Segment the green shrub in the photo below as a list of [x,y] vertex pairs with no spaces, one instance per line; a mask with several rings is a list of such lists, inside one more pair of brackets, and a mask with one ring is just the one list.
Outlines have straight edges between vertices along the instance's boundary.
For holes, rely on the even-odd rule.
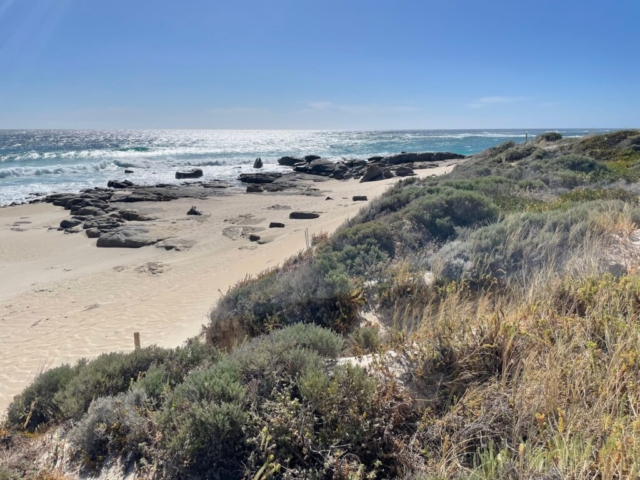
[[310,371],[300,380],[300,391],[305,401],[309,404],[316,416],[315,435],[321,449],[329,448],[333,445],[350,444],[357,450],[358,446],[366,447],[369,443],[370,435],[375,431],[371,424],[376,419],[370,414],[375,410],[373,406],[376,388],[375,381],[369,377],[362,368],[346,364],[333,368],[331,377],[322,371]]
[[505,151],[502,156],[504,161],[508,162],[512,162],[520,160],[530,156],[536,151],[537,147],[532,144],[522,144],[511,148]]
[[163,366],[152,365],[147,371],[144,376],[136,382],[135,387],[144,392],[152,406],[158,405],[166,394],[171,391],[171,383],[169,379],[170,376],[165,367]]
[[245,335],[253,337],[265,332],[274,327],[282,327],[297,323],[312,323],[339,331],[349,328],[357,319],[361,301],[353,293],[351,282],[342,269],[324,273],[321,269],[321,261],[304,260],[294,265],[274,270],[248,281],[243,282],[229,291],[219,302],[211,314],[211,322],[207,332],[207,340],[214,345],[230,346],[228,327],[232,325],[236,341],[241,341]]
[[122,393],[114,397],[110,396],[98,398],[91,403],[88,411],[70,432],[69,438],[74,446],[80,450],[85,466],[90,467],[99,466],[107,456],[114,456],[123,453],[128,461],[140,458],[144,444],[150,442],[151,430],[151,425],[145,414],[146,395],[140,390],[135,389],[126,393]]
[[302,324],[295,324],[285,328],[271,332],[268,337],[273,342],[306,349],[313,351],[324,358],[337,358],[341,352],[344,346],[344,339],[339,335],[327,329],[316,325]]
[[563,138],[561,134],[557,132],[553,132],[549,131],[551,132],[546,132],[537,136],[534,140],[534,143],[549,142],[555,142],[560,140]]
[[175,463],[174,468],[211,478],[239,477],[239,461],[243,453],[244,425],[247,419],[245,400],[246,389],[241,382],[241,372],[239,363],[225,359],[206,369],[195,372],[188,376],[184,382],[177,387],[168,399],[160,415],[160,425],[163,432],[166,446]]
[[607,170],[606,165],[591,158],[586,156],[575,154],[559,156],[555,161],[556,164],[562,168],[577,172],[589,174],[592,173],[602,173]]
[[59,407],[64,418],[79,419],[87,410],[92,401],[96,398],[116,395],[125,391],[155,363],[160,362],[167,357],[167,351],[156,347],[149,347],[129,353],[113,353],[103,354],[80,367],[78,373],[69,381],[64,389],[59,391],[55,396],[55,400]]
[[332,239],[318,250],[316,260],[319,267],[330,283],[344,286],[344,282],[336,281],[336,275],[344,274],[349,275],[364,275],[387,260],[393,258],[395,254],[395,248],[393,235],[388,225],[378,222],[369,222],[340,229]]
[[379,329],[371,327],[362,327],[355,330],[350,334],[348,343],[350,351],[357,355],[369,354],[378,352],[381,346],[381,343],[379,335]]
[[72,368],[68,364],[46,371],[37,376],[33,382],[11,403],[8,409],[8,423],[13,427],[34,432],[38,427],[50,424],[60,419],[62,415],[58,404],[54,399],[57,393],[64,390],[68,383],[77,375],[79,367]]
[[456,235],[456,227],[467,227],[482,223],[487,223],[495,220],[498,214],[498,210],[494,203],[488,198],[475,192],[461,191],[449,189],[436,196],[423,198],[416,201],[408,208],[405,216],[418,230],[439,241],[444,241]]

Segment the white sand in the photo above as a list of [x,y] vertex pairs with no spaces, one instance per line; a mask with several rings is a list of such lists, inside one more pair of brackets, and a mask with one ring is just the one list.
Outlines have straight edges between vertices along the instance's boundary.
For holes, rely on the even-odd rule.
[[[44,369],[111,351],[129,351],[133,349],[133,332],[140,332],[143,346],[153,344],[171,348],[200,333],[202,325],[207,323],[208,313],[221,294],[247,275],[275,266],[305,247],[305,228],[311,233],[332,232],[364,205],[351,200],[352,195],[367,195],[370,200],[384,192],[397,178],[371,183],[329,181],[315,185],[325,193],[320,197],[285,194],[239,194],[205,200],[182,199],[170,202],[132,204],[133,208],[159,217],[150,227],[176,237],[197,242],[190,250],[168,251],[152,246],[139,249],[96,249],[96,240],[87,238],[84,233],[66,234],[47,227],[57,227],[62,219],[69,218],[69,212],[49,204],[37,204],[0,209],[0,412],[4,411],[12,399]],[[232,240],[221,233],[244,215],[253,215],[252,227],[265,229],[257,233],[270,243],[259,246],[243,238]],[[322,211],[320,218],[313,220],[288,220],[289,210],[271,210],[267,207],[277,204],[290,206],[293,210]],[[418,171],[420,176],[439,175],[452,170],[453,165]],[[192,204],[205,214],[199,218],[185,215]],[[285,222],[286,228],[268,229],[270,221]],[[324,201],[328,194],[334,201]]]

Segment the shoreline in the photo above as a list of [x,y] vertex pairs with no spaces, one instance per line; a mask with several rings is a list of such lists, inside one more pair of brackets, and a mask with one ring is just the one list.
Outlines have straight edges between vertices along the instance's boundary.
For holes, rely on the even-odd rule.
[[[331,233],[368,203],[351,200],[354,195],[366,195],[371,202],[401,178],[393,178],[363,183],[325,179],[321,183],[307,178],[299,182],[311,189],[318,189],[315,196],[300,190],[268,193],[237,193],[233,188],[224,195],[201,198],[183,198],[162,202],[137,202],[132,206],[141,213],[155,218],[143,224],[160,235],[179,240],[185,248],[167,250],[153,245],[140,248],[96,248],[95,241],[82,233],[66,234],[56,228],[63,219],[70,219],[68,210],[45,203],[28,204],[0,209],[0,350],[0,408],[4,411],[13,398],[42,370],[112,351],[130,351],[134,348],[133,333],[140,332],[143,346],[175,347],[201,332],[202,325],[208,323],[208,314],[221,295],[243,278],[279,264],[305,247],[305,234]],[[420,178],[448,173],[457,162],[450,162],[431,169],[415,171]],[[320,212],[320,217],[312,220],[290,220],[289,213],[296,210]],[[204,215],[187,217],[186,212],[195,205]],[[251,233],[259,235],[264,244],[248,241]],[[285,228],[268,228],[271,222],[284,222]]]

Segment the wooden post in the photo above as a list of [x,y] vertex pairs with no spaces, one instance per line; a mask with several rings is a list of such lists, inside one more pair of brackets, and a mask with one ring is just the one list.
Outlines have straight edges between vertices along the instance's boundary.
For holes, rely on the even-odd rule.
[[134,341],[135,349],[137,350],[141,348],[140,341],[140,336],[139,332],[135,332],[134,335]]

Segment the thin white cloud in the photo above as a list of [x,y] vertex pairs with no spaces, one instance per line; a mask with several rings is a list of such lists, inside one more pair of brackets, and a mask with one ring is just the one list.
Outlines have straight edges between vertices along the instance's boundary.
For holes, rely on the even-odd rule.
[[312,110],[335,111],[346,113],[357,114],[381,113],[390,112],[414,112],[421,111],[423,108],[406,105],[392,105],[370,104],[343,104],[327,101],[317,101],[308,103],[308,107]]
[[495,96],[486,96],[488,97],[483,97],[473,103],[469,104],[469,107],[474,108],[482,108],[488,106],[500,104],[506,104],[515,103],[520,101],[524,99],[523,97]]

